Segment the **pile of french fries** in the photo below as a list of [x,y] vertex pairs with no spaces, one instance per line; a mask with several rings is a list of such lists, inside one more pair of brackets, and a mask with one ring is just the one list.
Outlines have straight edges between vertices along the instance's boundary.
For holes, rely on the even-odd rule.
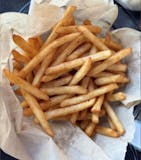
[[[41,126],[44,131],[49,135],[53,137],[54,133],[49,123],[49,120],[57,121],[62,120],[70,121],[72,124],[77,125],[90,137],[96,134],[96,133],[112,137],[119,137],[125,133],[125,129],[117,115],[109,103],[125,100],[126,96],[123,92],[119,92],[118,89],[124,86],[129,80],[126,75],[127,65],[122,63],[122,59],[131,53],[131,48],[127,48],[123,49],[122,46],[111,37],[110,33],[107,33],[105,37],[98,36],[101,32],[101,28],[92,24],[90,20],[86,20],[80,25],[75,24],[75,20],[73,14],[77,8],[73,6],[69,6],[66,10],[62,19],[52,28],[50,34],[44,43],[40,36],[31,38],[27,40],[18,35],[13,35],[13,41],[21,51],[15,50],[12,51],[13,59],[13,69],[11,72],[7,69],[3,70],[5,77],[10,81],[11,85],[16,85],[17,87],[14,91],[17,96],[22,96],[21,106],[23,109],[24,116],[33,116],[34,123]],[[108,126],[104,126],[100,123],[104,116],[108,123]]]

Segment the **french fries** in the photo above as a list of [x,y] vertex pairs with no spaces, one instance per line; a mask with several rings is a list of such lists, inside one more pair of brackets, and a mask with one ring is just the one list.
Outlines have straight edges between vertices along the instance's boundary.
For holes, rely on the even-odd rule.
[[[34,123],[40,125],[47,134],[53,137],[54,133],[50,126],[48,120],[56,121],[61,120],[70,121],[73,125],[77,125],[90,137],[96,134],[96,133],[116,138],[123,135],[125,132],[124,126],[110,104],[118,101],[120,102],[126,99],[126,94],[115,90],[130,82],[126,74],[128,66],[121,61],[126,57],[131,54],[131,48],[123,48],[122,45],[115,41],[108,32],[105,37],[96,36],[101,32],[101,28],[92,24],[90,20],[86,20],[81,24],[75,24],[75,18],[73,15],[76,8],[75,6],[69,6],[65,12],[63,18],[52,28],[50,33],[45,42],[42,41],[41,36],[31,37],[26,40],[18,35],[13,35],[13,40],[18,47],[17,49],[12,51],[13,59],[13,71],[11,72],[7,69],[2,70],[5,76],[10,82],[11,86],[16,85],[15,91],[16,96],[20,96],[20,103],[23,110],[23,115],[27,117],[34,116],[33,119]],[[101,126],[101,117],[109,123],[109,127]],[[18,52],[20,50],[24,51],[22,53]]]

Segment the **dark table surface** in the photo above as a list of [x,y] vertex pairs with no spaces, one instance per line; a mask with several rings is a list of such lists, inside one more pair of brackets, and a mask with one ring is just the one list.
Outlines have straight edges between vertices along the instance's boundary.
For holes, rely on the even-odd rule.
[[[117,3],[119,10],[119,14],[117,19],[113,26],[114,30],[115,29],[123,27],[128,27],[136,29],[140,31],[141,31],[141,21],[140,12],[133,12],[123,8],[120,4]],[[9,12],[18,12],[27,13],[29,8],[30,2],[30,0],[0,0],[0,13]],[[136,148],[133,145],[129,144],[128,145],[125,160],[141,160],[141,152]],[[6,154],[1,150],[0,151],[0,160],[16,160],[16,159]],[[138,116],[141,112],[138,111],[136,115],[136,111],[135,113],[135,118],[138,118]],[[136,106],[136,110],[139,110],[139,108],[140,107]]]

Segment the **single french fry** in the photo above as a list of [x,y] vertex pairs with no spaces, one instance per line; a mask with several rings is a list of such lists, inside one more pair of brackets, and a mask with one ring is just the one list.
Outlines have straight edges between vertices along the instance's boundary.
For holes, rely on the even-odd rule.
[[96,130],[95,128],[96,133],[101,134],[107,136],[116,138],[120,136],[121,135],[117,134],[119,133],[114,130],[113,129],[101,126],[96,126]]
[[90,51],[89,50],[89,55],[92,55],[98,52],[97,48],[93,45]]
[[122,101],[126,99],[126,94],[122,92],[117,92],[119,93],[115,93],[113,94],[108,96],[107,99],[112,102],[117,101]]
[[25,64],[29,62],[29,59],[23,55],[18,52],[19,51],[13,50],[12,49],[12,54],[14,58],[14,60],[20,63],[25,63]]
[[17,96],[21,96],[22,95],[20,89],[18,88],[14,90],[14,92]]
[[54,95],[67,94],[86,94],[87,92],[87,90],[80,86],[60,86],[60,87],[46,88],[41,88],[42,91],[46,93],[50,96]]
[[54,135],[54,134],[47,120],[45,115],[40,106],[38,102],[34,97],[24,90],[22,90],[22,94],[29,105],[34,114],[39,121],[42,127],[46,133],[53,137]]
[[49,82],[58,78],[66,73],[67,73],[67,71],[63,71],[61,72],[60,72],[56,74],[46,75],[42,77],[41,82]]
[[117,84],[108,84],[110,85],[106,85],[98,88],[93,91],[90,92],[84,95],[79,96],[67,99],[63,101],[62,100],[61,107],[63,107],[76,104],[81,103],[87,100],[90,100],[91,99],[99,96],[109,92],[118,88]]
[[79,36],[67,46],[63,52],[59,55],[52,65],[52,66],[56,66],[56,65],[60,64],[66,60],[67,56],[71,54],[78,46],[85,42],[85,39],[83,35],[81,35]]
[[117,71],[120,72],[126,72],[127,69],[127,65],[125,64],[114,64],[110,66],[105,70],[113,72],[115,71],[116,73]]
[[125,83],[124,79],[126,78],[121,75],[112,75],[114,76],[105,77],[101,77],[96,79],[95,82],[96,85],[104,85],[112,83]]
[[117,53],[106,60],[104,61],[100,64],[94,68],[89,72],[89,76],[92,76],[97,74],[103,71],[112,65],[116,63],[122,59],[130,54],[131,54],[131,48],[127,48],[125,49],[124,49],[118,52]]
[[53,51],[52,52],[52,53],[46,56],[46,57],[42,62],[39,69],[37,71],[32,83],[32,85],[37,86],[39,86],[41,81],[41,79],[46,69],[50,64],[52,61],[54,54],[55,56],[56,50],[55,50]]
[[57,73],[63,71],[68,71],[74,68],[76,68],[84,64],[86,60],[89,60],[87,59],[91,58],[91,61],[94,62],[106,59],[111,55],[111,51],[108,50],[106,51],[99,52],[96,54],[85,57],[79,58],[72,61],[65,62],[59,65],[47,68],[46,72],[44,73],[48,74],[52,74]]
[[107,77],[115,75],[114,74],[110,72],[103,72],[105,71],[101,72],[92,76],[95,78],[106,77]]
[[15,61],[13,63],[13,69],[17,69],[17,71],[21,70],[22,68],[21,64],[19,62]]
[[92,136],[96,126],[96,124],[92,122],[90,122],[86,128],[85,131],[85,132],[90,138]]
[[80,57],[82,55],[87,51],[90,49],[91,45],[90,43],[86,43],[84,44],[79,47],[73,52],[72,51],[72,55],[71,53],[67,58],[67,61],[71,61],[75,59]]
[[48,100],[48,98],[47,94],[46,94],[37,88],[33,86],[32,85],[21,78],[14,74],[9,72],[7,69],[4,69],[3,72],[4,74],[9,80],[10,81],[18,86],[22,89],[24,89],[31,94],[37,98],[45,100]]
[[102,105],[104,100],[104,95],[102,95],[98,97],[95,104],[94,105],[91,109],[91,112],[95,113],[99,113],[101,110]]
[[80,128],[83,130],[85,130],[88,125],[90,121],[91,120],[83,120],[80,124]]
[[51,51],[60,46],[63,45],[63,44],[73,40],[74,39],[81,34],[77,33],[72,33],[74,34],[70,34],[62,37],[55,40],[49,45],[47,46],[43,49],[35,56],[33,58],[24,68],[20,71],[19,76],[23,77],[23,78],[37,66],[47,55],[52,53]]
[[76,73],[72,79],[69,85],[75,85],[79,83],[86,75],[90,69],[91,67],[92,62],[91,59],[88,59]]
[[41,85],[41,88],[47,88],[45,87],[49,88],[61,86],[66,85],[71,81],[72,77],[72,75],[68,75],[68,76],[60,78],[59,79],[48,82]]
[[42,40],[40,36],[37,37],[29,38],[28,41],[30,45],[38,51],[39,51],[39,50],[43,44]]
[[81,86],[86,89],[87,89],[87,88],[89,84],[90,78],[88,77],[84,77],[81,82]]
[[[58,28],[56,32],[59,34],[68,34],[78,32],[77,26],[78,28],[79,26],[80,25],[76,26],[77,25],[73,26],[63,26]],[[101,32],[101,28],[98,26],[93,25],[95,26],[92,25],[82,25],[84,26],[93,33],[95,34],[99,34]]]
[[96,124],[99,123],[99,113],[92,113],[92,122]]
[[94,84],[93,80],[91,79],[90,79],[88,87],[88,91],[90,92],[94,90],[96,87]]
[[106,112],[111,119],[116,128],[120,135],[123,135],[125,131],[125,130],[122,124],[114,111],[108,102],[105,101],[103,107],[104,105],[104,108]]
[[109,116],[107,119],[110,127],[111,129],[116,130],[116,128],[113,123],[111,119],[110,118]]
[[49,119],[56,118],[54,117],[64,116],[78,112],[91,107],[95,101],[93,98],[92,100],[86,101],[82,103],[76,105],[68,106],[70,107],[56,109],[52,111],[46,112],[46,118]]
[[29,53],[29,57],[31,57],[31,58],[35,56],[35,55],[38,54],[38,51],[34,49],[36,48],[34,48],[26,41],[21,37],[17,35],[13,35],[13,40],[15,43],[16,44],[24,51],[28,53]]
[[71,123],[75,125],[78,117],[79,116],[79,112],[77,112],[73,114],[72,115],[70,119]]
[[76,9],[76,7],[74,6],[69,6],[65,12],[64,15],[63,19],[59,21],[53,29],[53,30],[43,45],[41,49],[45,48],[47,45],[57,38],[58,34],[56,31],[58,31],[56,30],[62,26],[64,26],[68,25],[68,20],[73,14]]
[[86,38],[96,46],[97,49],[98,47],[98,50],[103,51],[104,50],[108,50],[109,48],[100,40],[99,39],[99,38],[94,35],[94,34],[89,31],[89,29],[87,29],[87,28],[83,26],[79,26],[78,29],[79,31],[83,33]]

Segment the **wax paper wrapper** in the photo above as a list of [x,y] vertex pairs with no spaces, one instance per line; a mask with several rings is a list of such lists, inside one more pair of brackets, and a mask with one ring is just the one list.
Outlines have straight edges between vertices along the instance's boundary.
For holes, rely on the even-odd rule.
[[73,126],[67,122],[50,122],[56,136],[53,139],[44,133],[40,127],[34,125],[33,121],[29,118],[23,117],[19,101],[14,94],[13,91],[8,82],[2,74],[2,69],[5,67],[9,67],[9,59],[11,50],[15,47],[11,38],[13,33],[19,34],[26,38],[33,36],[39,35],[49,30],[62,16],[64,8],[68,5],[76,5],[78,9],[75,15],[79,23],[83,20],[87,18],[93,21],[93,23],[97,24],[104,28],[104,32],[112,25],[116,18],[118,13],[117,8],[112,1],[100,0],[92,0],[84,1],[80,0],[70,1],[66,0],[62,1],[55,0],[53,1],[37,0],[31,2],[30,10],[28,15],[16,13],[7,13],[0,15],[0,54],[1,66],[0,71],[1,75],[0,82],[0,146],[2,150],[16,158],[22,160],[94,160],[92,159],[101,160],[123,160],[125,155],[127,143],[132,140],[134,132],[134,128],[133,107],[129,109],[123,106],[133,106],[140,102],[140,66],[139,68],[140,60],[140,50],[138,46],[140,42],[140,33],[130,29],[125,29],[117,30],[113,32],[114,37],[118,39],[126,47],[133,47],[133,54],[124,61],[129,64],[128,72],[131,82],[124,89],[127,95],[127,100],[123,102],[123,104],[114,107],[125,128],[126,132],[124,136],[116,139],[97,135],[91,139],[79,128]]

